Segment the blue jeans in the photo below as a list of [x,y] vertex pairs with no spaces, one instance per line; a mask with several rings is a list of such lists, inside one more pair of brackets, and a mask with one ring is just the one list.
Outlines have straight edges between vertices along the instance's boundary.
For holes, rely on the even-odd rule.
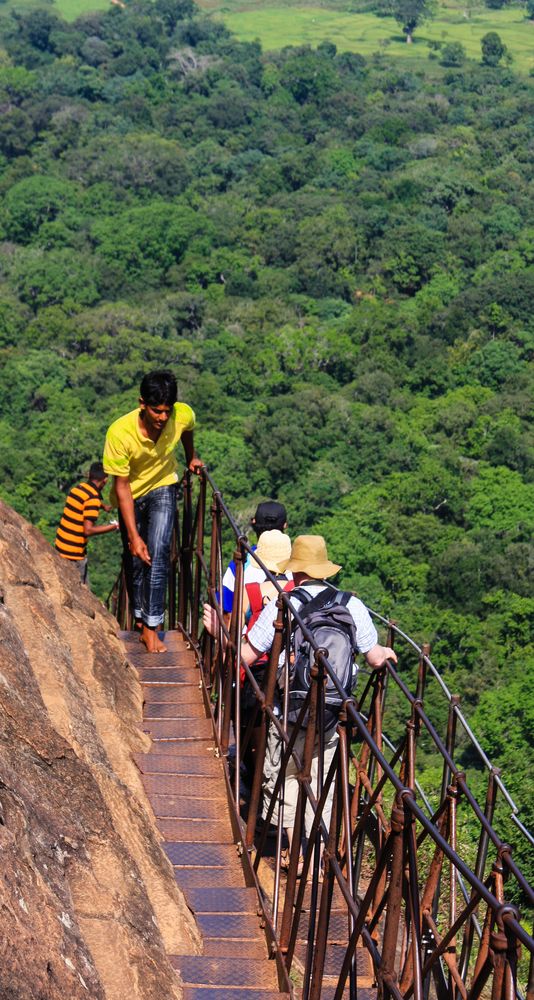
[[155,489],[134,501],[134,506],[137,530],[147,546],[151,559],[151,565],[147,564],[137,557],[132,557],[129,552],[127,534],[121,517],[120,523],[124,549],[124,562],[131,609],[136,619],[153,628],[161,625],[164,621],[165,597],[169,571],[170,548],[176,513],[176,484]]

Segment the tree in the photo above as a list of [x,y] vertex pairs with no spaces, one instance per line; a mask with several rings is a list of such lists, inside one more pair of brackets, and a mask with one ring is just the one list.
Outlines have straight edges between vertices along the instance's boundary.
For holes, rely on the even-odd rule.
[[94,261],[80,254],[73,254],[69,248],[54,250],[47,253],[40,249],[28,248],[21,248],[16,255],[12,270],[12,275],[14,286],[21,300],[26,303],[35,311],[45,306],[63,303],[70,307],[94,304],[99,297],[96,281]]
[[169,34],[174,31],[179,21],[184,20],[194,15],[197,9],[195,4],[190,0],[156,0],[154,6],[157,14],[164,23]]
[[461,66],[465,61],[466,55],[464,46],[459,42],[452,42],[443,46],[440,55],[440,61],[441,65],[449,67]]
[[482,64],[489,66],[497,66],[505,54],[507,50],[499,35],[495,32],[489,32],[481,38],[482,60]]
[[110,275],[120,281],[144,286],[157,285],[169,268],[181,258],[191,238],[204,227],[204,218],[185,204],[154,201],[146,206],[138,206],[116,216],[99,220],[92,228],[92,236],[96,243],[98,255],[104,260]]
[[12,185],[5,197],[3,222],[9,238],[21,243],[29,242],[42,224],[54,220],[65,208],[74,205],[78,191],[75,185],[48,175],[36,175],[24,179]]
[[436,6],[435,0],[391,0],[390,10],[392,15],[401,27],[406,36],[406,43],[412,43],[414,30],[423,22],[430,19],[435,16]]
[[336,86],[336,76],[329,62],[322,58],[320,53],[315,53],[308,49],[302,50],[290,50],[291,54],[286,60],[282,68],[281,79],[282,85],[290,92],[297,103],[301,105],[311,102],[322,105],[335,90]]

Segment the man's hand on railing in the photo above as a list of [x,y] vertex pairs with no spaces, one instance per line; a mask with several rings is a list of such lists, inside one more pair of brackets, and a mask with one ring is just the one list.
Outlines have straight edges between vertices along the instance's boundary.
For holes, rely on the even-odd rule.
[[372,669],[377,669],[383,666],[386,660],[390,659],[395,663],[397,663],[397,656],[392,648],[383,646],[377,644],[364,654],[367,663]]
[[188,464],[189,471],[193,473],[198,475],[204,467],[203,461],[199,457],[195,455]]
[[215,608],[205,602],[203,608],[203,625],[207,632],[212,636],[216,635],[218,624],[218,620]]

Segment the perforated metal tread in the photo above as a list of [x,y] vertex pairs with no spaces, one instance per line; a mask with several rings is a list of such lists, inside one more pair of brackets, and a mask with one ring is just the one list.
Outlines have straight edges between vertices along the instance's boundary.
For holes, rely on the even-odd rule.
[[143,722],[143,729],[151,734],[154,740],[164,739],[187,740],[191,741],[206,740],[213,742],[213,735],[211,721],[206,719],[187,719],[176,717],[164,719],[145,718]]
[[[323,979],[321,986],[321,1000],[334,1000],[337,987],[337,980],[331,980]],[[376,989],[370,989],[363,987],[358,981],[357,986],[357,992],[358,1000],[376,1000],[377,994]],[[349,1000],[350,992],[347,985],[343,994],[343,1000]]]
[[135,755],[135,761],[144,775],[185,775],[215,778],[219,781],[223,780],[222,764],[204,747],[197,751],[197,755],[193,755],[194,748],[178,748],[166,745],[160,747],[160,753],[153,752],[142,755]]
[[234,940],[226,938],[226,939],[209,938],[204,940],[204,945],[203,954],[206,956],[218,956],[226,958],[236,957],[241,958],[245,957],[250,960],[260,961],[268,958],[265,942],[258,939],[251,939],[244,941],[240,939]]
[[[332,945],[330,941],[326,952],[324,974],[325,978],[332,977],[336,977],[336,981],[341,971],[346,951],[347,945]],[[357,948],[355,953],[356,963],[356,970],[359,984],[363,986],[371,987],[373,983],[372,966],[369,954],[364,948]],[[304,964],[306,955],[306,946],[302,941],[296,944],[295,953],[296,957]]]
[[193,686],[198,683],[198,670],[187,666],[165,665],[161,663],[161,657],[158,660],[158,666],[150,666],[140,665],[137,667],[140,679],[151,684],[158,683],[162,683],[185,684]]
[[145,705],[143,711],[145,726],[148,720],[179,719],[183,721],[196,719],[205,721],[205,710],[203,704],[199,704],[196,695],[193,702],[185,702],[185,692],[183,698],[177,697],[175,702],[167,701],[165,702],[154,700],[151,695],[154,689],[150,688],[150,696],[145,696]]
[[290,1000],[290,994],[275,991],[252,989],[231,989],[226,986],[218,988],[213,986],[203,987],[192,986],[194,987],[184,987],[183,994],[183,1000]]
[[196,683],[188,685],[162,684],[163,683],[153,684],[149,681],[142,682],[143,697],[145,706],[151,705],[171,703],[174,705],[187,705],[189,715],[189,706],[196,704],[201,712],[201,717],[205,717],[205,711],[203,703],[199,697],[198,678]]
[[163,754],[183,756],[193,756],[197,753],[204,758],[210,757],[214,760],[215,746],[214,740],[204,740],[193,743],[189,740],[171,740],[173,739],[161,740],[153,739],[151,749],[151,754],[156,755]]
[[255,939],[259,932],[259,918],[246,914],[195,914],[204,938]]
[[199,819],[216,820],[220,818],[221,812],[221,806],[218,800],[199,797],[153,794],[152,799],[152,807],[157,818]]
[[157,821],[158,828],[166,840],[175,842],[186,837],[193,838],[197,844],[234,844],[233,836],[229,818],[224,816],[218,821],[199,819],[186,819],[162,818]]
[[276,989],[277,984],[276,975],[276,966],[271,962],[259,962],[243,958],[230,958],[199,956],[171,956],[171,963],[179,969],[181,978],[184,985],[228,987],[253,987],[257,989]]
[[174,866],[174,874],[176,882],[184,892],[191,888],[242,888],[243,884],[242,873],[238,867],[230,868],[226,866],[205,868],[206,867],[186,867]]
[[189,904],[196,914],[217,913],[236,913],[257,915],[258,907],[258,900],[256,890],[252,888],[223,888],[208,887],[206,888],[188,888],[185,893]]
[[173,865],[185,867],[232,867],[237,858],[235,846],[225,844],[199,844],[195,842],[184,842],[180,843],[167,843],[163,845],[166,854]]

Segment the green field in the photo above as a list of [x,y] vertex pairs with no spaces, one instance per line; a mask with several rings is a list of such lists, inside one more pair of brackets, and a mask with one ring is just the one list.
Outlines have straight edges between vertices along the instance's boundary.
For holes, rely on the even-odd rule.
[[109,8],[110,4],[110,0],[55,0],[48,2],[41,0],[8,0],[0,5],[0,13],[4,14],[9,11],[19,11],[40,8],[44,8],[56,13],[68,21],[72,21],[82,14],[97,10],[104,10]]
[[[464,5],[455,3],[442,4],[435,19],[424,24],[416,31],[413,44],[407,45],[398,25],[393,18],[379,18],[370,13],[348,12],[345,0],[325,0],[322,6],[288,1],[283,5],[261,0],[200,0],[199,5],[223,20],[239,39],[249,41],[258,39],[266,51],[279,49],[285,46],[307,44],[314,46],[327,39],[335,43],[339,50],[350,50],[367,56],[387,50],[388,54],[401,55],[420,62],[427,61],[429,54],[429,42],[461,42],[470,58],[480,59],[480,39],[489,31],[496,31],[508,49],[514,69],[525,74],[534,69],[534,23],[527,20],[524,7],[515,6],[495,11],[482,6],[474,7],[472,0],[468,0]],[[70,21],[88,11],[108,8],[111,0],[56,0],[47,4],[40,0],[9,0],[0,7],[4,11],[45,5]]]
[[480,59],[480,38],[489,31],[497,31],[513,58],[514,68],[522,72],[527,72],[534,67],[534,24],[526,20],[523,8],[516,7],[495,11],[483,8],[471,13],[467,10],[441,7],[435,20],[425,23],[416,31],[413,44],[407,45],[397,23],[391,18],[379,18],[369,13],[345,13],[341,11],[312,6],[300,7],[252,5],[247,9],[243,3],[232,8],[227,4],[213,9],[241,40],[259,39],[264,49],[268,51],[291,45],[307,43],[314,46],[327,39],[335,43],[339,50],[350,50],[366,55],[385,50],[392,54],[401,54],[416,60],[429,58],[428,42],[461,42],[470,58]]
[[79,16],[90,11],[108,9],[110,5],[109,0],[80,0],[55,0],[54,7],[66,20],[74,20]]

